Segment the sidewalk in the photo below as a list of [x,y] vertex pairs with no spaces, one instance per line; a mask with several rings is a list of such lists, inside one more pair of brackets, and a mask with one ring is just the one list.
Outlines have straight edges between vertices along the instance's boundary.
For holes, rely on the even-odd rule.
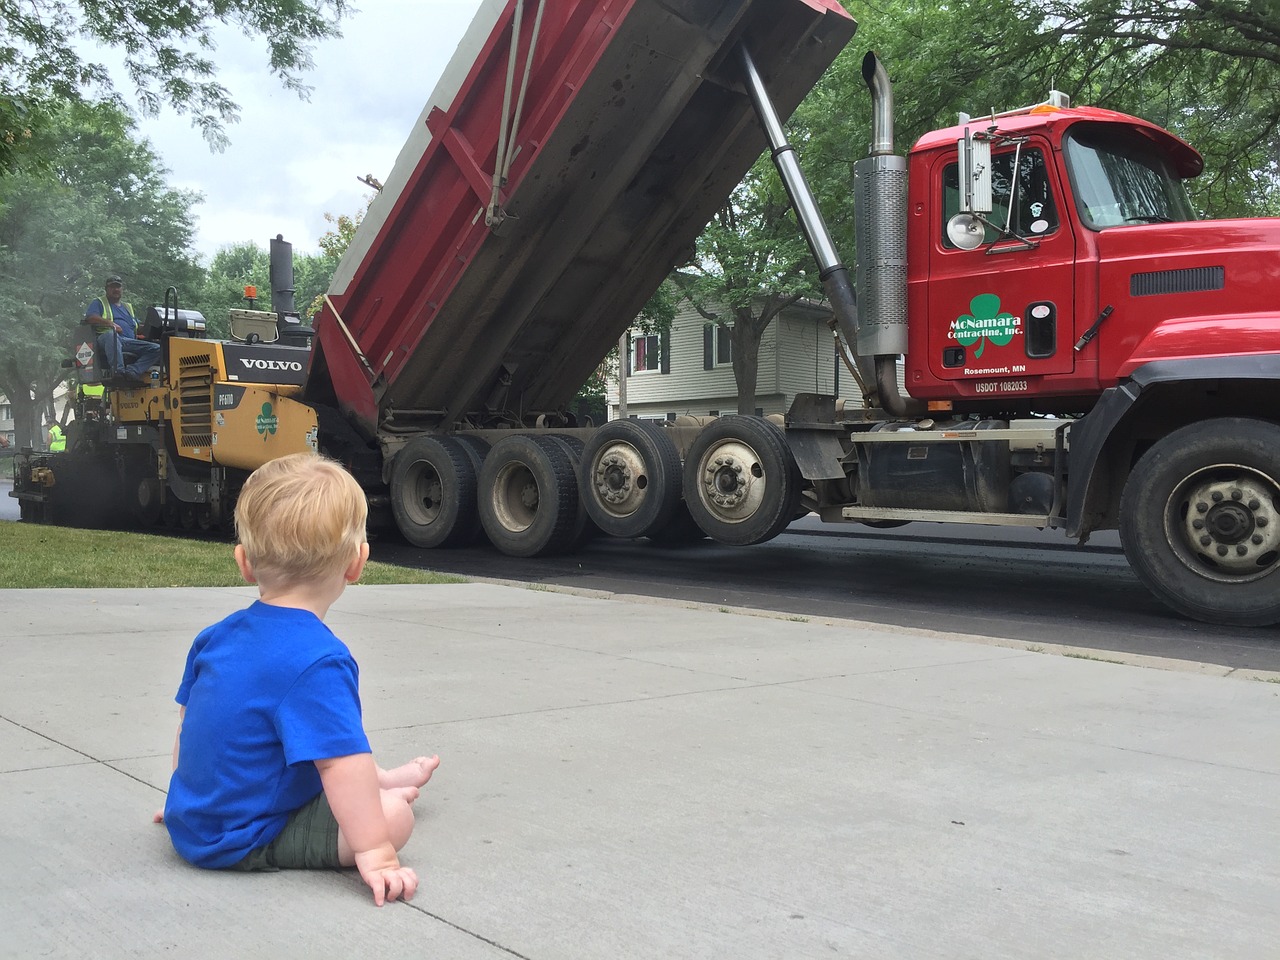
[[376,753],[386,764],[437,751],[443,764],[418,804],[419,826],[402,855],[422,879],[416,900],[378,910],[353,872],[244,875],[199,871],[180,862],[150,815],[163,801],[176,714],[172,698],[194,633],[254,597],[252,589],[0,591],[0,957],[405,958],[452,960],[867,958],[874,959],[1275,958],[1280,932],[1280,683],[1125,665],[846,622],[802,622],[622,597],[602,598],[478,582],[454,586],[353,587],[328,616],[360,661],[366,721]]

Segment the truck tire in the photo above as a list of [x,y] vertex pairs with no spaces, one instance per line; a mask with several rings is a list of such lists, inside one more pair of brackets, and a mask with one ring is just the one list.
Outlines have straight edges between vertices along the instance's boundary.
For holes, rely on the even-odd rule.
[[489,442],[480,437],[468,435],[457,435],[452,438],[460,444],[470,459],[476,480],[476,505],[475,522],[450,545],[459,547],[471,545],[483,539],[483,532],[480,522],[478,509],[479,479],[484,460],[491,446]]
[[480,475],[479,513],[483,529],[493,545],[504,554],[526,558],[562,552],[572,542],[578,507],[577,483],[570,454],[564,445],[551,437],[515,434],[501,439],[489,451]]
[[390,497],[393,516],[399,530],[410,544],[423,548],[452,546],[475,540],[479,527],[477,504],[477,476],[472,453],[454,437],[417,437],[406,444],[393,460],[390,481]]
[[1259,420],[1226,418],[1202,421],[1175,431],[1152,446],[1137,464],[1125,484],[1120,511],[1120,535],[1129,564],[1146,587],[1168,606],[1192,619],[1239,626],[1263,626],[1280,622],[1280,426]]
[[718,542],[734,545],[746,545],[764,542],[778,535],[792,521],[797,513],[801,480],[797,466],[781,428],[762,418],[743,416],[722,416],[702,431],[690,448],[684,467],[684,495],[690,514],[702,531]]
[[[573,533],[568,548],[571,552],[583,546],[599,534],[600,530],[587,511],[581,485],[579,480],[579,494]],[[552,439],[561,444],[569,454],[576,478],[580,478],[582,474],[581,465],[585,443],[576,436],[552,435]]]
[[126,481],[127,487],[126,492],[130,514],[138,526],[147,527],[158,525],[162,517],[162,507],[163,487],[161,481],[155,477],[130,476]]
[[484,460],[492,446],[485,440],[476,436],[459,434],[451,438],[461,444],[471,460],[478,478]]
[[158,476],[149,451],[141,450],[141,455],[130,456],[123,465],[123,494],[129,515],[137,526],[148,527],[157,525],[161,522],[164,496],[164,485]]
[[612,536],[626,538],[646,537],[667,526],[679,505],[681,497],[681,464],[679,454],[669,435],[659,426],[650,422],[629,419],[612,421],[595,431],[584,448],[578,477],[581,496],[588,514],[603,533]]

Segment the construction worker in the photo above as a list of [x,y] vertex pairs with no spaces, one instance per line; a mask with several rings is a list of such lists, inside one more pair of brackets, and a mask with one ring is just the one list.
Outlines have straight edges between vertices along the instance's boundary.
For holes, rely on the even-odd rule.
[[161,345],[142,339],[138,322],[131,305],[122,301],[123,283],[119,275],[111,275],[105,281],[105,297],[94,298],[86,307],[84,319],[98,331],[97,341],[112,376],[142,383],[146,371],[159,360]]
[[47,428],[47,438],[50,452],[64,452],[66,448],[66,439],[63,431],[60,425],[55,421]]

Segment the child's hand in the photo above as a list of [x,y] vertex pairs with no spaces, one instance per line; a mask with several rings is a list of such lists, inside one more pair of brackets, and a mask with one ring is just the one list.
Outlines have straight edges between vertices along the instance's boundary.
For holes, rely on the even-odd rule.
[[376,907],[380,907],[387,901],[393,901],[397,899],[410,900],[416,891],[418,881],[415,873],[411,868],[400,866],[393,846],[388,844],[370,851],[354,853],[355,862],[362,879],[372,890]]
[[158,824],[162,824],[164,821],[164,810],[162,808],[155,811],[153,815],[153,823]]

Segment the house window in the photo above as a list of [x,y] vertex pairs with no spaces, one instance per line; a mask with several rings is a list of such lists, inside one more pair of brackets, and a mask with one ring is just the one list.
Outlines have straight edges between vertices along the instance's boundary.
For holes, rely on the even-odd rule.
[[660,337],[656,334],[635,336],[632,341],[631,352],[631,373],[639,373],[661,370],[660,343]]
[[10,404],[2,404],[0,407],[0,420],[12,420],[12,409]]
[[732,328],[726,325],[718,324],[706,324],[704,328],[704,369],[709,370],[717,366],[728,365],[732,364]]
[[732,364],[732,331],[730,327],[723,325],[718,325],[716,331],[716,365]]

